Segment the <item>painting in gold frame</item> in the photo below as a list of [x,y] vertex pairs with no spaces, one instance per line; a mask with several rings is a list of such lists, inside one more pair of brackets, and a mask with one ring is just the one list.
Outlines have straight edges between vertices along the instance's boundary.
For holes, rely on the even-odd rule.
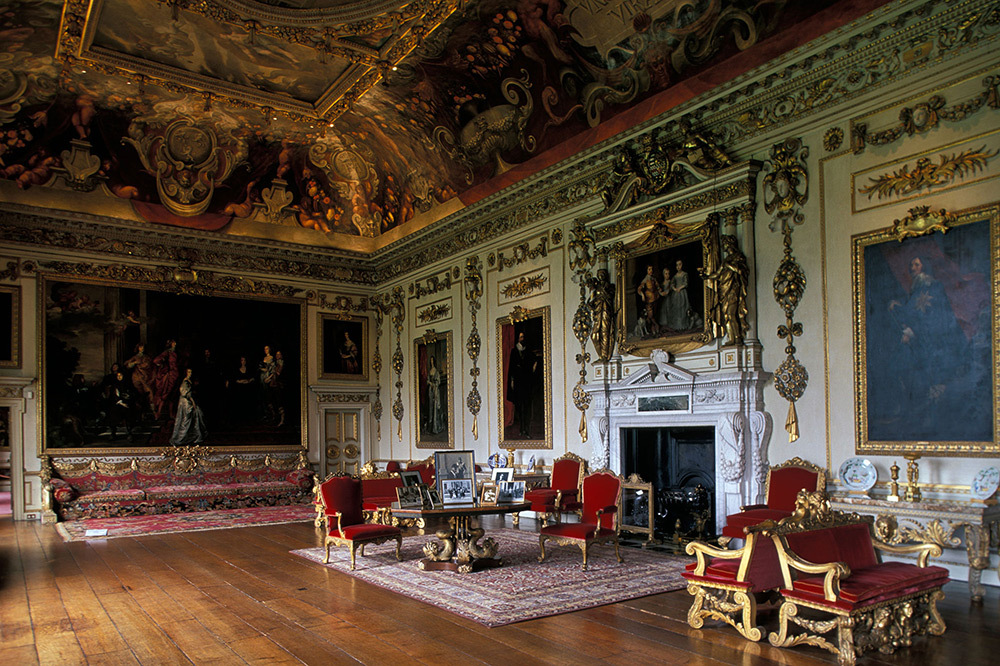
[[617,280],[619,311],[619,347],[626,353],[648,356],[654,348],[678,353],[704,346],[714,338],[709,313],[714,312],[715,292],[701,276],[705,273],[713,273],[718,265],[720,257],[717,223],[713,219],[689,224],[656,223],[645,235],[626,245],[624,255],[618,263]]
[[[219,291],[186,294],[154,279],[160,274],[150,270],[148,282],[141,281],[143,268],[133,270],[128,282],[99,275],[41,273],[39,277],[39,354],[42,362],[40,452],[48,455],[113,454],[149,454],[173,446],[201,445],[222,452],[298,450],[306,446],[304,356],[305,302],[301,299]],[[187,413],[202,426],[178,432],[177,423]]]
[[437,333],[429,331],[414,341],[414,366],[417,407],[414,411],[416,420],[417,448],[442,449],[454,448],[453,388],[454,382],[451,359],[452,351],[452,332]]
[[1000,453],[1000,365],[995,363],[1000,327],[1000,203],[953,213],[920,206],[890,227],[852,237],[852,259],[857,452],[884,455],[982,456]]
[[368,319],[363,317],[326,315],[322,313],[319,318],[320,358],[320,379],[363,382],[368,380],[369,366],[367,358],[368,348]]
[[550,310],[548,306],[528,311],[516,305],[511,314],[497,320],[497,393],[500,449],[551,449],[552,445]]
[[0,368],[21,368],[21,293],[20,286],[0,285]]

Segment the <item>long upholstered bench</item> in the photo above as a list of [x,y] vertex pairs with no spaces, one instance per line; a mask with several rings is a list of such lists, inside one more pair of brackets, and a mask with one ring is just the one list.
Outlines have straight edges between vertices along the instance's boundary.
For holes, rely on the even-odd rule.
[[314,476],[303,454],[226,455],[215,455],[147,458],[141,457],[122,460],[66,460],[43,457],[42,479],[45,505],[51,517],[61,520],[117,517],[221,509],[308,503]]

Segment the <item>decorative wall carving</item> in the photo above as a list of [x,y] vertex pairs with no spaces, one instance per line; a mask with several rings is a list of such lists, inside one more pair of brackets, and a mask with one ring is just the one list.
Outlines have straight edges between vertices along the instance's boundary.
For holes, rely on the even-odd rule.
[[475,257],[467,258],[465,278],[463,282],[465,295],[467,301],[471,319],[471,329],[466,342],[466,351],[472,363],[470,374],[472,381],[472,385],[466,400],[466,404],[473,418],[472,433],[474,439],[478,439],[478,415],[482,405],[482,398],[478,388],[478,379],[480,372],[478,365],[478,359],[481,349],[481,339],[477,326],[477,314],[481,306],[480,300],[483,294],[483,284],[480,261]]
[[808,372],[795,356],[794,338],[803,334],[802,323],[794,321],[794,314],[806,286],[805,273],[792,254],[792,233],[794,226],[802,224],[804,218],[800,208],[808,199],[808,174],[805,160],[808,156],[808,148],[803,145],[800,139],[794,138],[772,145],[771,159],[767,165],[769,172],[763,180],[766,212],[775,216],[769,226],[773,232],[778,225],[783,237],[783,258],[779,265],[773,281],[774,298],[785,313],[786,323],[778,327],[777,336],[786,341],[786,358],[777,368],[774,377],[775,388],[782,397],[789,401],[789,409],[785,424],[790,443],[798,439],[799,431],[795,403],[804,394],[808,381]]
[[452,287],[452,277],[450,271],[446,271],[442,276],[436,275],[428,277],[425,281],[418,281],[410,284],[408,289],[411,296],[418,299],[422,298],[429,295],[433,295]]
[[511,248],[512,257],[505,257],[504,251],[496,252],[495,258],[492,252],[487,258],[487,261],[490,266],[496,264],[498,272],[502,272],[503,270],[540,257],[546,257],[548,253],[548,243],[549,239],[547,235],[540,238],[536,247],[531,249],[529,241],[522,243]]
[[906,195],[924,189],[930,189],[985,170],[990,159],[996,156],[1000,151],[990,151],[984,146],[978,149],[970,149],[949,155],[941,154],[937,164],[925,157],[917,160],[912,170],[906,165],[891,173],[884,174],[869,179],[871,184],[858,188],[858,193],[867,195],[870,200],[875,194],[880,199]]
[[451,306],[450,302],[442,302],[430,305],[417,311],[416,317],[420,325],[427,324],[450,317],[451,311]]

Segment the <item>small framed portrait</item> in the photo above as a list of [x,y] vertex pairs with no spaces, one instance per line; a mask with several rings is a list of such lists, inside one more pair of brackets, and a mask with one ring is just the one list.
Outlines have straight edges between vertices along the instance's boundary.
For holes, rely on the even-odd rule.
[[475,504],[475,497],[473,481],[470,477],[466,479],[440,480],[442,502],[445,505],[470,504]]
[[451,341],[451,331],[443,333],[428,332],[414,342],[414,364],[415,382],[418,400],[414,411],[416,420],[417,448],[452,448],[454,444],[452,404],[453,388],[451,361],[452,348]]
[[524,502],[526,486],[524,481],[510,481],[506,482],[497,483],[496,504],[511,503],[519,503]]
[[403,483],[404,487],[418,486],[422,484],[422,478],[420,472],[416,470],[404,470],[399,472],[399,475]]
[[619,263],[617,278],[619,310],[619,342],[623,351],[647,357],[654,348],[675,352],[690,351],[713,340],[717,326],[712,325],[717,314],[715,291],[704,275],[714,275],[720,263],[720,254],[718,227],[714,219],[685,225],[657,223],[642,237],[626,246],[624,260]]
[[497,502],[497,487],[495,483],[487,482],[483,484],[480,493],[480,506],[494,506]]
[[369,372],[367,360],[368,328],[368,319],[360,317],[339,317],[321,314],[319,318],[320,357],[320,378],[359,381],[367,381]]
[[423,498],[420,485],[414,486],[405,486],[396,488],[397,499],[400,508],[422,508],[423,504]]
[[21,366],[20,353],[21,342],[20,337],[20,294],[20,286],[0,286],[0,368],[17,368]]
[[421,489],[423,497],[423,508],[430,509],[441,507],[443,503],[437,487],[421,484]]
[[514,480],[514,468],[494,468],[492,471],[491,481],[494,483],[508,482]]

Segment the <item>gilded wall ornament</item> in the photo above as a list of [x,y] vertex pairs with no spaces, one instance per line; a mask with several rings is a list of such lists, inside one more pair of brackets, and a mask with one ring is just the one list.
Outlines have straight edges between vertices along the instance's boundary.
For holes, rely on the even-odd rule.
[[345,319],[349,318],[351,313],[366,312],[372,310],[372,305],[367,297],[360,297],[356,303],[353,297],[344,295],[328,296],[327,293],[311,290],[306,293],[307,300],[316,305],[319,309],[324,310],[332,311],[335,317]]
[[277,178],[272,181],[271,186],[262,190],[261,197],[263,200],[263,216],[266,222],[273,224],[280,224],[289,213],[283,212],[290,208],[294,198],[292,193],[287,190],[287,181]]
[[245,141],[232,137],[222,146],[214,130],[186,118],[180,118],[163,129],[134,122],[129,128],[129,136],[122,140],[135,148],[145,168],[156,178],[157,188],[161,203],[174,214],[184,217],[199,215],[207,210],[216,187],[225,182],[235,167],[247,157],[248,147]]
[[417,311],[417,319],[422,324],[430,323],[447,317],[451,311],[451,306],[448,304],[440,303],[431,305]]
[[714,271],[702,273],[703,279],[711,285],[715,292],[715,303],[711,313],[713,324],[713,337],[727,336],[729,345],[741,345],[749,328],[747,317],[749,312],[748,299],[749,266],[746,257],[740,250],[735,235],[721,235],[721,243],[725,257]]
[[989,151],[983,146],[978,149],[969,149],[949,156],[941,154],[937,164],[925,157],[917,160],[912,172],[907,165],[890,174],[885,174],[869,179],[871,184],[857,189],[859,193],[868,195],[869,201],[875,194],[880,199],[896,196],[903,196],[924,189],[928,190],[986,169],[988,161],[997,155],[1000,151]]
[[[548,252],[548,237],[547,235],[540,238],[538,244],[535,248],[531,248],[529,242],[522,243],[511,248],[512,257],[505,257],[503,251],[497,252],[495,258],[498,272],[502,272],[504,269],[513,267],[529,260],[547,256]],[[490,257],[494,257],[491,252]]]
[[441,276],[436,275],[428,277],[424,282],[419,281],[412,283],[409,287],[409,294],[415,298],[419,299],[429,295],[433,295],[451,288],[453,283],[450,271],[447,271]]
[[900,241],[910,237],[915,237],[935,232],[946,233],[956,219],[956,214],[948,213],[944,208],[936,211],[931,211],[929,206],[923,205],[909,209],[909,214],[901,219],[894,220],[890,233]]
[[593,328],[593,316],[587,298],[587,292],[590,276],[590,272],[596,258],[596,250],[593,235],[579,218],[572,227],[569,248],[570,266],[574,273],[573,280],[578,283],[580,296],[579,303],[573,318],[572,328],[582,350],[576,356],[576,362],[580,365],[579,378],[572,395],[575,407],[581,412],[579,431],[582,442],[586,442],[588,438],[586,411],[592,402],[592,396],[583,389],[586,384],[587,366],[591,357],[585,346]]
[[92,192],[105,177],[98,175],[101,165],[101,161],[99,157],[91,153],[92,146],[89,142],[74,138],[70,142],[71,150],[65,150],[61,152],[63,178],[72,189],[82,192]]
[[468,302],[468,307],[471,318],[471,329],[466,344],[466,351],[472,363],[470,374],[472,381],[472,386],[466,400],[466,404],[473,418],[472,433],[474,439],[478,439],[478,414],[481,410],[482,400],[478,387],[478,379],[480,372],[478,365],[478,359],[481,349],[481,339],[477,326],[477,314],[481,306],[480,299],[483,294],[483,284],[480,261],[475,257],[469,257],[466,262],[465,277],[463,281],[465,297]]
[[541,274],[530,276],[522,276],[517,280],[502,287],[501,292],[505,298],[511,299],[524,297],[535,291],[543,288],[548,278]]
[[827,130],[824,134],[823,143],[824,147],[827,152],[832,152],[838,149],[843,142],[844,134],[843,130],[839,127],[834,127]]
[[588,303],[593,319],[593,325],[591,335],[598,361],[602,363],[608,362],[614,353],[616,336],[615,325],[618,315],[615,299],[616,295],[616,287],[610,280],[608,268],[600,267],[597,272],[597,276],[589,278],[587,284],[590,294]]
[[804,218],[800,208],[808,199],[808,174],[805,160],[808,156],[808,150],[797,137],[772,145],[771,160],[767,165],[769,172],[763,180],[765,191],[765,211],[775,216],[769,226],[773,232],[778,227],[783,237],[783,256],[773,280],[774,298],[785,313],[786,322],[778,327],[777,336],[785,341],[786,358],[777,368],[774,377],[775,387],[779,394],[790,403],[785,425],[791,443],[799,438],[799,429],[795,403],[803,395],[808,383],[808,372],[795,356],[794,338],[803,334],[802,323],[794,321],[794,314],[806,287],[806,275],[792,253],[792,233],[795,225],[803,224]]

